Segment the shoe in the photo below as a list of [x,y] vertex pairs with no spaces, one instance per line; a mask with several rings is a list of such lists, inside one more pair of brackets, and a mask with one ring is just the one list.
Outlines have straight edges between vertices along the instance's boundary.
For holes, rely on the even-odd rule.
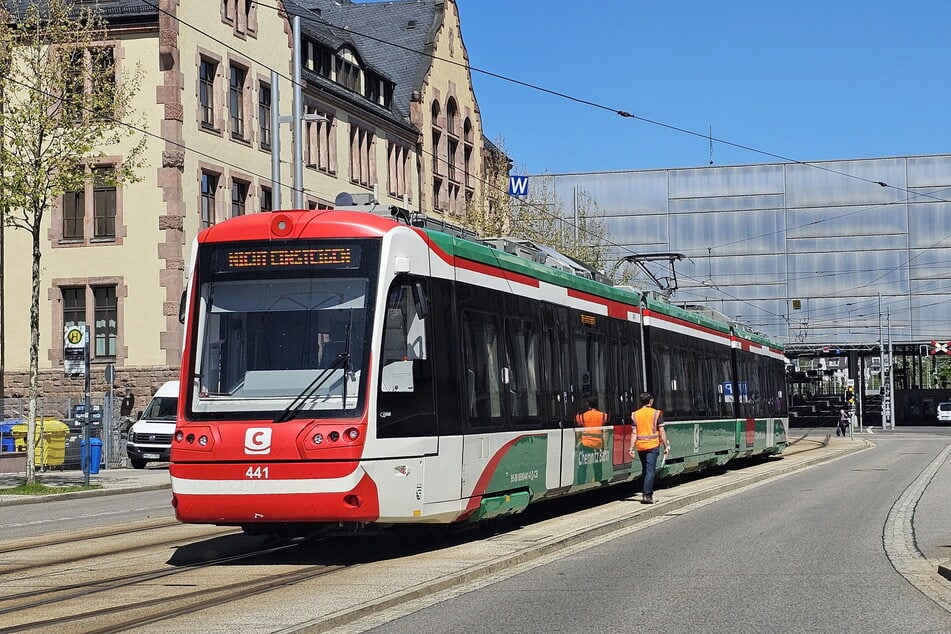
[[652,496],[645,496],[642,500],[642,504],[653,504],[654,502]]

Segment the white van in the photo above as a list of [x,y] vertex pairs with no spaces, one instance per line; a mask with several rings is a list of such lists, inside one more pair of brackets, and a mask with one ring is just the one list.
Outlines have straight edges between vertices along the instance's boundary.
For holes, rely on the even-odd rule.
[[941,422],[951,422],[951,402],[940,402],[937,407],[937,420]]
[[172,437],[175,431],[179,388],[179,381],[169,381],[159,388],[139,418],[129,430],[126,448],[132,467],[138,469],[144,468],[149,461],[169,461]]

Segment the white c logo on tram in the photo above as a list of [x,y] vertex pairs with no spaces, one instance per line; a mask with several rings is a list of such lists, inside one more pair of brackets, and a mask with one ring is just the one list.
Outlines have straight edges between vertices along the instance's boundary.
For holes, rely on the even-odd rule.
[[272,430],[269,428],[250,428],[246,430],[244,448],[246,454],[266,454],[270,452],[271,444],[271,438]]

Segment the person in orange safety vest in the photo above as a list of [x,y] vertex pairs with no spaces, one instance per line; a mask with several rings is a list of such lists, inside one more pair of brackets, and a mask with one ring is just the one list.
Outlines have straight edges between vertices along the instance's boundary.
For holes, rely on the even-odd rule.
[[603,469],[602,464],[604,441],[602,429],[596,429],[607,425],[609,418],[608,414],[599,411],[595,400],[589,398],[586,402],[586,411],[579,413],[575,416],[575,422],[577,426],[582,428],[579,437],[576,484],[584,483],[589,481],[587,474],[589,466],[593,467],[593,480],[598,481],[602,479]]
[[638,396],[642,406],[632,413],[631,417],[634,424],[633,434],[629,451],[632,458],[636,455],[640,460],[642,468],[642,477],[643,487],[642,504],[653,504],[653,487],[657,460],[662,446],[665,458],[669,453],[669,444],[664,427],[663,412],[653,407],[654,397],[647,391]]

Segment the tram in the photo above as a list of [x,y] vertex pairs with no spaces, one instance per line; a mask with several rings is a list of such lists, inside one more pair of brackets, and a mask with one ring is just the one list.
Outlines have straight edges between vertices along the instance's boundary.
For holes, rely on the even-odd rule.
[[[531,503],[637,479],[641,465],[628,454],[638,394],[649,389],[664,412],[672,451],[658,466],[658,477],[719,466],[739,457],[780,454],[786,446],[788,421],[784,396],[785,358],[779,345],[713,314],[679,307],[650,294],[604,283],[560,265],[533,244],[498,241],[494,246],[362,210],[266,212],[234,218],[201,231],[195,243],[184,304],[185,337],[177,427],[172,441],[170,472],[175,513],[182,522],[240,526],[254,533],[314,532],[323,527],[361,527],[371,524],[475,522],[524,510]],[[584,447],[573,420],[589,399],[607,414],[600,450]]]

